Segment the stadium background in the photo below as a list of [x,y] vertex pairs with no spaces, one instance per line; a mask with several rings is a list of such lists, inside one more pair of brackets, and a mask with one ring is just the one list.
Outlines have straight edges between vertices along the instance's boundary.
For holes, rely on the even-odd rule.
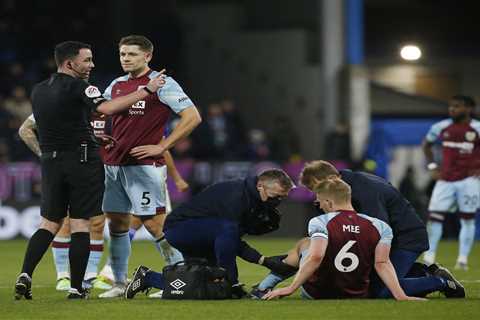
[[[476,1],[420,0],[160,0],[59,1],[1,0],[0,6],[0,240],[0,306],[0,319],[97,319],[101,317],[120,319],[142,318],[183,319],[199,318],[212,319],[309,319],[320,315],[324,319],[477,319],[480,313],[480,252],[477,244],[472,250],[470,270],[455,272],[467,289],[467,299],[461,301],[432,296],[426,307],[413,303],[396,303],[392,300],[299,302],[299,295],[271,303],[252,301],[152,301],[141,295],[133,301],[104,301],[96,298],[96,291],[86,303],[65,303],[65,294],[54,290],[55,274],[51,256],[46,257],[37,268],[34,281],[35,301],[12,303],[12,288],[28,238],[37,226],[41,191],[38,161],[19,139],[17,129],[31,110],[28,98],[33,84],[54,71],[53,46],[60,41],[74,39],[93,44],[95,67],[91,81],[103,90],[110,80],[121,74],[116,45],[121,36],[134,33],[147,35],[156,44],[152,68],[166,68],[181,84],[202,112],[204,122],[191,137],[177,145],[173,151],[178,166],[192,187],[190,193],[180,194],[170,185],[173,201],[179,203],[211,182],[247,175],[270,165],[282,167],[295,178],[304,161],[321,158],[333,161],[339,166],[372,171],[385,177],[401,190],[424,218],[432,185],[420,147],[421,140],[432,123],[447,116],[446,101],[455,93],[469,94],[480,100],[480,44],[478,40],[478,5]],[[277,254],[292,246],[296,238],[304,234],[306,222],[311,215],[311,195],[299,187],[282,207],[284,214],[281,229],[270,237],[251,237],[248,241],[266,255]],[[453,214],[446,223],[445,240],[440,245],[438,260],[453,268],[457,251],[458,222]],[[129,272],[141,262],[160,270],[163,263],[148,240],[134,243]],[[266,274],[264,268],[238,260],[241,278],[249,288]],[[399,57],[400,47],[412,43],[418,45],[424,54],[418,61],[405,61]]]

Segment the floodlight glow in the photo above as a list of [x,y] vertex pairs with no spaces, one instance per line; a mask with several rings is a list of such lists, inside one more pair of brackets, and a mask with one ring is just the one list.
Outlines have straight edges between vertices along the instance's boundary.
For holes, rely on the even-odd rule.
[[418,60],[422,55],[422,53],[419,47],[415,45],[407,45],[403,47],[400,52],[400,56],[405,60],[412,61]]

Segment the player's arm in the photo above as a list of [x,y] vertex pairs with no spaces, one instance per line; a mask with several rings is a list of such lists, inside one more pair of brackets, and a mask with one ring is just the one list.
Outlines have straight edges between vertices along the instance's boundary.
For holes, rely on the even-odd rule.
[[178,171],[175,164],[174,160],[170,152],[168,150],[163,153],[163,154],[167,168],[168,175],[173,178],[174,181],[176,186],[177,190],[181,192],[188,190],[189,186],[187,182],[186,182]]
[[202,120],[200,115],[196,107],[192,105],[178,113],[180,120],[173,131],[166,139],[162,140],[159,144],[155,145],[148,145],[140,146],[133,148],[130,152],[131,155],[139,159],[151,157],[156,157],[162,154],[173,146],[179,141],[184,138],[188,136],[193,130],[196,127],[200,124]]
[[32,116],[29,116],[23,123],[20,127],[18,132],[20,137],[24,143],[28,146],[30,150],[36,154],[37,156],[41,156],[41,152],[38,139],[36,134],[35,131],[37,128],[36,122]]
[[272,298],[287,296],[292,294],[312,276],[321,264],[323,259],[324,258],[328,243],[328,239],[323,237],[315,237],[311,239],[309,250],[309,253],[306,259],[305,263],[302,264],[290,286],[274,290],[266,294],[263,299],[271,300]]
[[411,297],[407,296],[404,291],[401,287],[398,280],[395,270],[389,258],[390,250],[390,245],[380,243],[376,246],[375,253],[375,269],[377,273],[391,293],[396,300],[426,300],[421,298]]
[[151,94],[155,92],[159,89],[165,84],[164,75],[165,69],[160,72],[160,74],[156,77],[151,79],[147,85],[142,90],[138,90],[129,94],[125,96],[118,97],[111,100],[105,100],[96,107],[96,111],[107,115],[111,115],[127,110],[132,105],[138,101],[144,99]]

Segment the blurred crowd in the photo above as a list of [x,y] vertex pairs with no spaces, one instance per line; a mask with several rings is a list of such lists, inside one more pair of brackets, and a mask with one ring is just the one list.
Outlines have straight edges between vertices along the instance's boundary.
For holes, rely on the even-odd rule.
[[242,117],[235,103],[232,99],[227,98],[220,101],[211,103],[207,107],[202,109],[203,122],[192,134],[189,138],[176,145],[173,151],[176,159],[192,158],[197,160],[218,161],[261,161],[272,160],[282,163],[300,159],[300,142],[294,126],[288,118],[281,116],[276,117],[272,123],[271,128],[253,128],[248,126]]

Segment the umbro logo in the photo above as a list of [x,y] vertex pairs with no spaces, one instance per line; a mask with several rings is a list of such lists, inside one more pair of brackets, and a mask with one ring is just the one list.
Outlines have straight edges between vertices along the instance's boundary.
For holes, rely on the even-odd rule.
[[177,290],[178,290],[183,287],[186,286],[186,283],[180,280],[181,279],[178,279],[174,280],[174,281],[170,283],[170,287],[171,286]]

